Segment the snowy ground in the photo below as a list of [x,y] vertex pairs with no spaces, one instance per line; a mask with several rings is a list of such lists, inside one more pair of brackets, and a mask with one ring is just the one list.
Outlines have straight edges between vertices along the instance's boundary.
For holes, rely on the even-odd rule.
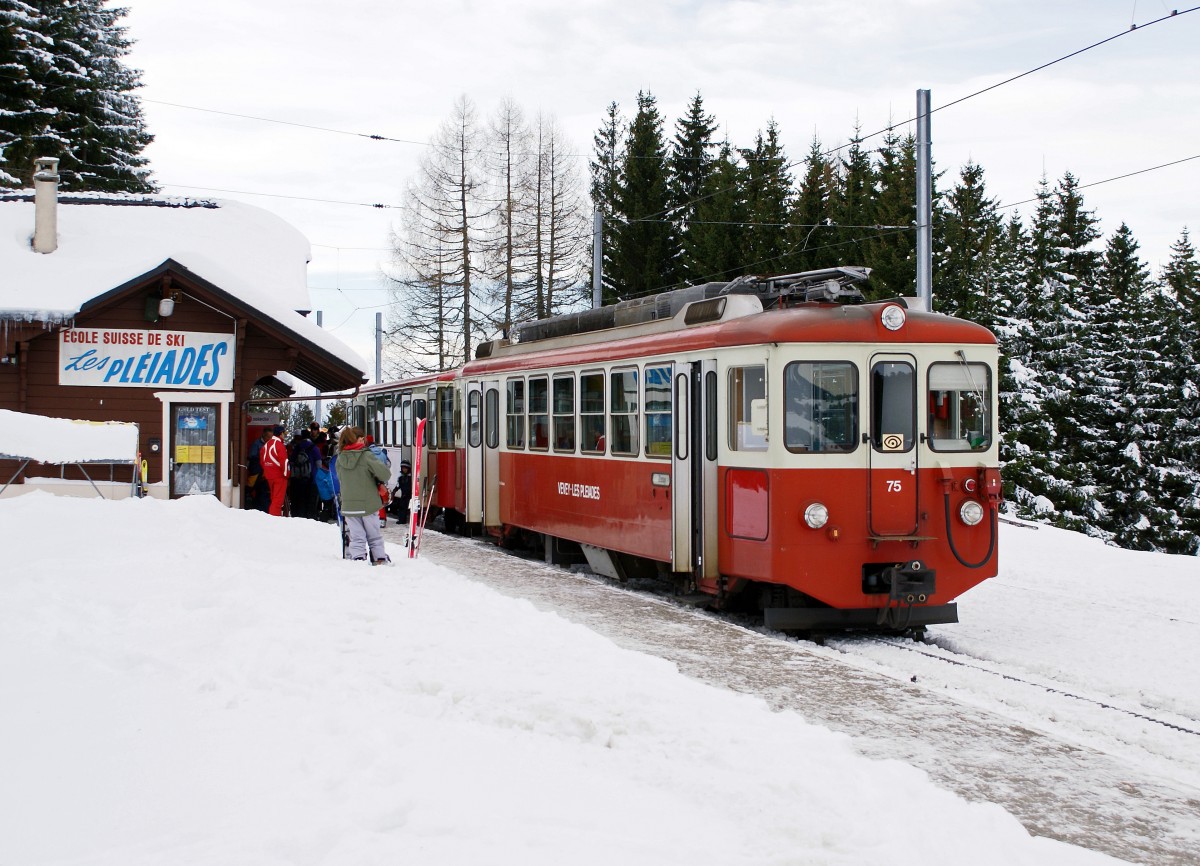
[[[329,526],[224,509],[209,498],[109,502],[31,495],[0,501],[0,535],[8,552],[0,597],[0,864],[515,864],[1076,864],[1114,862],[1108,857],[1030,835],[999,806],[962,801],[907,764],[863,758],[853,740],[753,698],[697,682],[666,661],[620,647],[595,633],[424,560],[376,570],[338,559],[336,531]],[[1007,530],[1003,575],[963,598],[963,625],[937,630],[939,646],[1178,719],[1200,719],[1198,673],[1183,651],[1196,649],[1200,618],[1182,609],[1200,579],[1195,560],[1122,553],[1052,530]],[[1181,784],[1195,779],[1195,757],[1153,742],[1140,747],[1145,766],[1174,761]],[[831,646],[821,650],[899,676],[899,668],[873,648]],[[1042,708],[1024,696],[1013,707],[1036,721]],[[940,687],[973,701],[976,687],[948,682]],[[1095,627],[1098,620],[1128,623],[1129,631]],[[1052,626],[1034,644],[1037,614]],[[916,655],[922,665],[955,667]]]

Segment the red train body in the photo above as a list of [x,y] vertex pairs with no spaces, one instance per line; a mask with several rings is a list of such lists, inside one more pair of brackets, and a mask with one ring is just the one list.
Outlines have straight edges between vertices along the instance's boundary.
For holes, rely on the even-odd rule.
[[696,287],[645,301],[534,324],[518,332],[519,341],[485,344],[476,360],[448,373],[363,389],[362,402],[368,431],[393,448],[411,448],[411,424],[427,410],[432,429],[426,484],[451,528],[470,525],[504,539],[521,533],[544,541],[548,555],[566,548],[584,553],[594,571],[619,578],[651,573],[674,581],[682,592],[715,606],[762,608],[767,625],[789,631],[855,627],[901,629],[957,620],[956,596],[996,573],[999,499],[995,337],[982,326],[894,302],[841,304],[865,271],[833,270]]

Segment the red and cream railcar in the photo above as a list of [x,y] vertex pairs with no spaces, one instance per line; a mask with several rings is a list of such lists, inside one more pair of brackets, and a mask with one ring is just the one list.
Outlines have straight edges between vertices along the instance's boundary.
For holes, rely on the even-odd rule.
[[[437,484],[453,517],[501,536],[522,530],[554,543],[577,543],[596,572],[621,578],[653,571],[720,608],[744,604],[763,609],[768,626],[790,630],[856,627],[907,628],[958,620],[954,598],[996,572],[999,498],[995,337],[977,324],[912,308],[903,301],[847,304],[862,269],[835,269],[804,274],[712,284],[520,328],[517,341],[487,344],[474,361],[425,389],[437,427]],[[392,399],[404,410],[405,382]],[[445,487],[453,479],[453,506]]]

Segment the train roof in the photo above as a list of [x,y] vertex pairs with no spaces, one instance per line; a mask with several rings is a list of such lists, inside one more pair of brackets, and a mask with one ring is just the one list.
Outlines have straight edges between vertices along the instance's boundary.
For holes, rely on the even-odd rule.
[[494,346],[490,357],[476,359],[464,367],[464,374],[559,365],[576,365],[758,344],[805,343],[922,344],[936,343],[996,345],[996,338],[989,330],[975,323],[941,314],[907,309],[904,325],[894,332],[883,325],[880,316],[885,307],[904,303],[896,300],[850,306],[831,303],[805,303],[783,309],[765,311],[747,304],[748,298],[732,298],[725,315],[718,321],[686,325],[688,307],[668,321],[565,336],[530,343]]

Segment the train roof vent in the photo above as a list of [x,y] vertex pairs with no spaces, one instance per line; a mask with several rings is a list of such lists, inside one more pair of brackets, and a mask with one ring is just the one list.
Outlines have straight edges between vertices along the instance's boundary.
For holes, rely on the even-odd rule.
[[[617,304],[520,324],[513,328],[512,342],[519,344],[669,319],[687,307],[683,324],[689,325],[718,320],[727,313],[727,305],[718,302],[727,297],[746,295],[756,297],[765,310],[806,302],[862,303],[864,297],[853,284],[868,279],[870,267],[847,266],[774,276],[743,276],[729,282],[711,282],[644,297],[622,301]],[[738,315],[745,315],[744,305],[737,305]]]

